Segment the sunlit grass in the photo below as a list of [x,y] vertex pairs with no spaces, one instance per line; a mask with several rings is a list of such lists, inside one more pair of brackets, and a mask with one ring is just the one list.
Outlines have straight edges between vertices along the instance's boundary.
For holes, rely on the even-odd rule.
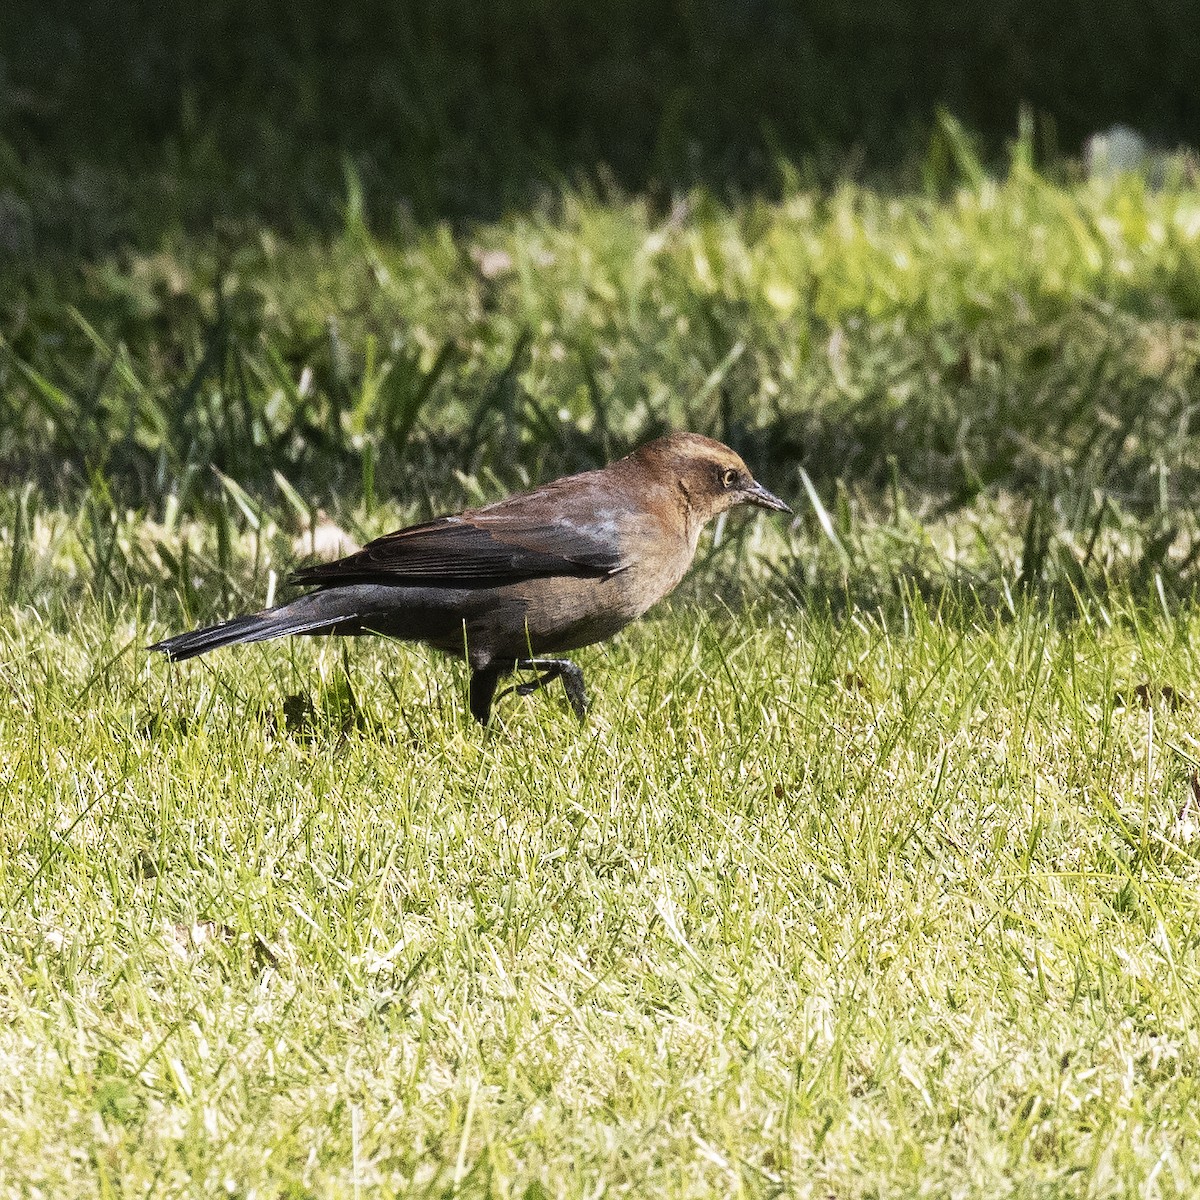
[[[341,688],[342,656],[323,644],[258,648],[171,670],[139,648],[150,631],[90,606],[56,628],[19,609],[7,625],[0,729],[4,1004],[1,1181],[54,1194],[178,1193],[345,1195],[459,1187],[471,1194],[773,1193],[860,1195],[917,1191],[1125,1194],[1156,1178],[1168,1194],[1195,1188],[1198,951],[1197,620],[1125,600],[1065,624],[1038,606],[991,618],[911,602],[888,615],[841,620],[760,604],[743,619],[676,612],[584,655],[596,709],[581,729],[558,694],[508,701],[486,733],[466,716],[461,673],[417,651],[366,643],[349,654],[358,726],[321,698]],[[293,691],[315,697],[302,728],[282,713]]]

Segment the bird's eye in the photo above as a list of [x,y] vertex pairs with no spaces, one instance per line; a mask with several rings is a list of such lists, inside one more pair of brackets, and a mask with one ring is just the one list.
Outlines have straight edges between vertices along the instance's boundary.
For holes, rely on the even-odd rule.
[[738,482],[738,472],[733,468],[724,470],[721,474],[721,482],[723,487],[727,489],[731,488]]

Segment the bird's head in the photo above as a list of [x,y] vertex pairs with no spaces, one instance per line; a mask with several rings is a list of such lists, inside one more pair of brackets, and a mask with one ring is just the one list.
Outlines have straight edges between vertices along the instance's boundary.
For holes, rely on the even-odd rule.
[[720,442],[693,433],[677,433],[664,436],[639,448],[632,457],[679,491],[689,512],[702,524],[722,512],[739,504],[751,504],[776,511],[791,512],[789,507],[755,480],[740,456]]

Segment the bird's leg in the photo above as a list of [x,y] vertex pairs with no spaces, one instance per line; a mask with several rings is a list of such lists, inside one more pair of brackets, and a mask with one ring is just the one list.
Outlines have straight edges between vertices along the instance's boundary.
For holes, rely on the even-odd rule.
[[487,725],[499,678],[513,669],[510,663],[492,664],[486,667],[472,671],[469,684],[469,707],[473,716],[483,725]]
[[558,678],[562,678],[569,703],[577,717],[582,721],[585,717],[588,705],[581,668],[571,660],[531,658],[517,660],[515,666],[516,670],[529,670],[545,672],[535,679],[508,689],[520,695],[529,695]]

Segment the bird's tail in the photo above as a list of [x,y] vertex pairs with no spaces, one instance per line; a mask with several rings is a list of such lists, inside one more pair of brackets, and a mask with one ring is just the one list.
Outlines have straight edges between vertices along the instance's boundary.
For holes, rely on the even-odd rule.
[[212,626],[177,635],[151,645],[149,649],[163,653],[172,661],[185,660],[224,646],[259,642],[289,635],[323,633],[358,633],[360,613],[335,591],[310,593],[291,602],[254,614],[234,618]]

